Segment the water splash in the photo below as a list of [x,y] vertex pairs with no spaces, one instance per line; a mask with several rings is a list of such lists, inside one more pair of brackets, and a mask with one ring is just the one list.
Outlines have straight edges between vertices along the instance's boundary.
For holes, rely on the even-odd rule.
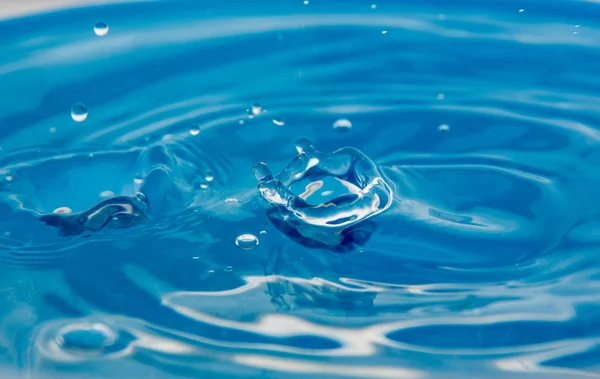
[[330,153],[318,152],[308,139],[303,138],[296,142],[297,155],[282,172],[274,177],[266,164],[261,162],[255,165],[253,169],[261,195],[277,212],[279,219],[306,238],[328,245],[340,245],[345,238],[344,231],[388,209],[392,203],[392,192],[375,163],[364,154],[355,148],[345,147]]
[[58,228],[60,236],[71,236],[78,235],[86,231],[98,231],[104,228],[125,228],[134,225],[146,217],[147,206],[145,197],[140,191],[132,196],[120,196],[109,198],[86,210],[75,213],[57,213],[40,216],[40,220],[50,226]]

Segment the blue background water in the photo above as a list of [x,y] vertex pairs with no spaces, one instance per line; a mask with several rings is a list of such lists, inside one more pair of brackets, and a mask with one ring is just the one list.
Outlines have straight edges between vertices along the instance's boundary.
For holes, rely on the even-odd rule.
[[[598,89],[600,85],[600,4],[583,1],[375,1],[352,0],[230,1],[171,1],[99,6],[45,14],[0,22],[0,192],[0,372],[2,377],[53,378],[242,378],[567,378],[600,376],[599,353],[600,142]],[[251,168],[260,160],[279,172],[295,154],[294,141],[307,136],[324,152],[353,145],[379,164],[398,201],[374,220],[376,232],[362,248],[344,254],[300,245],[271,225]],[[62,237],[36,219],[33,212],[48,213],[64,205],[78,212],[99,203],[103,190],[125,195],[133,193],[149,164],[145,157],[151,146],[166,151],[174,171],[171,180],[185,190],[177,192],[169,181],[157,182],[155,195],[164,200],[160,215],[130,229],[105,229],[85,235]],[[254,233],[261,243],[249,252],[235,246],[237,235]],[[84,123],[71,120],[71,105],[83,102],[90,113]],[[188,184],[211,169],[216,177],[206,189]],[[106,37],[95,36],[93,26],[103,20],[111,27]],[[331,126],[339,118],[349,118],[353,128],[343,132]],[[247,109],[259,102],[267,111],[249,119]],[[284,126],[274,125],[272,117],[284,118]],[[462,222],[472,216],[477,226]],[[194,124],[201,132],[189,134]]]

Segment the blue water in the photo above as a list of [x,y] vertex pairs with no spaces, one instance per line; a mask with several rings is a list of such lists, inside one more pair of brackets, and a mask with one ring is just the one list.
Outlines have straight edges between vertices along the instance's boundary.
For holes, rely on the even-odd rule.
[[468,378],[495,379],[600,377],[600,100],[600,4],[594,1],[472,0],[468,1],[334,0],[207,0],[150,2],[95,6],[0,21],[0,378],[56,379],[139,378]]

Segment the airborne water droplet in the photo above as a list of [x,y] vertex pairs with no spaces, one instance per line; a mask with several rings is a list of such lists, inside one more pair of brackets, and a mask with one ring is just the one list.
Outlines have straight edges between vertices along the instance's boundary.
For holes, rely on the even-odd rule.
[[253,103],[251,107],[251,115],[260,115],[262,112],[262,106],[258,103]]
[[371,7],[371,9],[376,9],[377,5],[376,7],[376,4],[372,4]]
[[134,176],[133,180],[135,184],[142,184],[143,182],[143,177],[141,175],[138,175]]
[[251,250],[257,247],[259,243],[259,239],[254,235],[250,234],[245,234],[238,236],[236,240],[236,244],[240,249],[245,250]]
[[10,182],[11,181],[13,180],[13,177],[9,175],[5,177],[5,180]]
[[77,122],[81,122],[86,120],[88,116],[88,111],[85,105],[81,103],[74,103],[71,109],[71,115],[73,120]]
[[107,23],[103,22],[97,22],[94,27],[94,31],[97,36],[104,36],[108,33],[109,29],[109,27]]
[[205,173],[205,180],[208,182],[212,182],[214,179],[214,174],[211,170],[207,170]]
[[345,119],[338,119],[333,125],[334,129],[341,130],[348,130],[352,127],[352,123],[349,120]]
[[278,126],[282,126],[286,123],[285,122],[282,118],[276,117],[273,118],[273,123]]
[[443,124],[438,127],[438,129],[441,131],[449,131],[450,129],[449,125],[445,124]]
[[197,125],[193,125],[189,131],[192,136],[196,136],[200,133],[200,129]]

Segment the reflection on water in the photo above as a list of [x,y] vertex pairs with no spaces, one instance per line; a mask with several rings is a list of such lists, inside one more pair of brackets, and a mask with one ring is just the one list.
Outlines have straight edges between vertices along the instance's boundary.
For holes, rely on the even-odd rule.
[[571,378],[600,376],[598,326],[600,182],[597,43],[599,3],[589,2],[464,2],[349,1],[234,2],[145,2],[85,8],[2,22],[0,67],[0,285],[0,376],[11,378],[290,378]]

